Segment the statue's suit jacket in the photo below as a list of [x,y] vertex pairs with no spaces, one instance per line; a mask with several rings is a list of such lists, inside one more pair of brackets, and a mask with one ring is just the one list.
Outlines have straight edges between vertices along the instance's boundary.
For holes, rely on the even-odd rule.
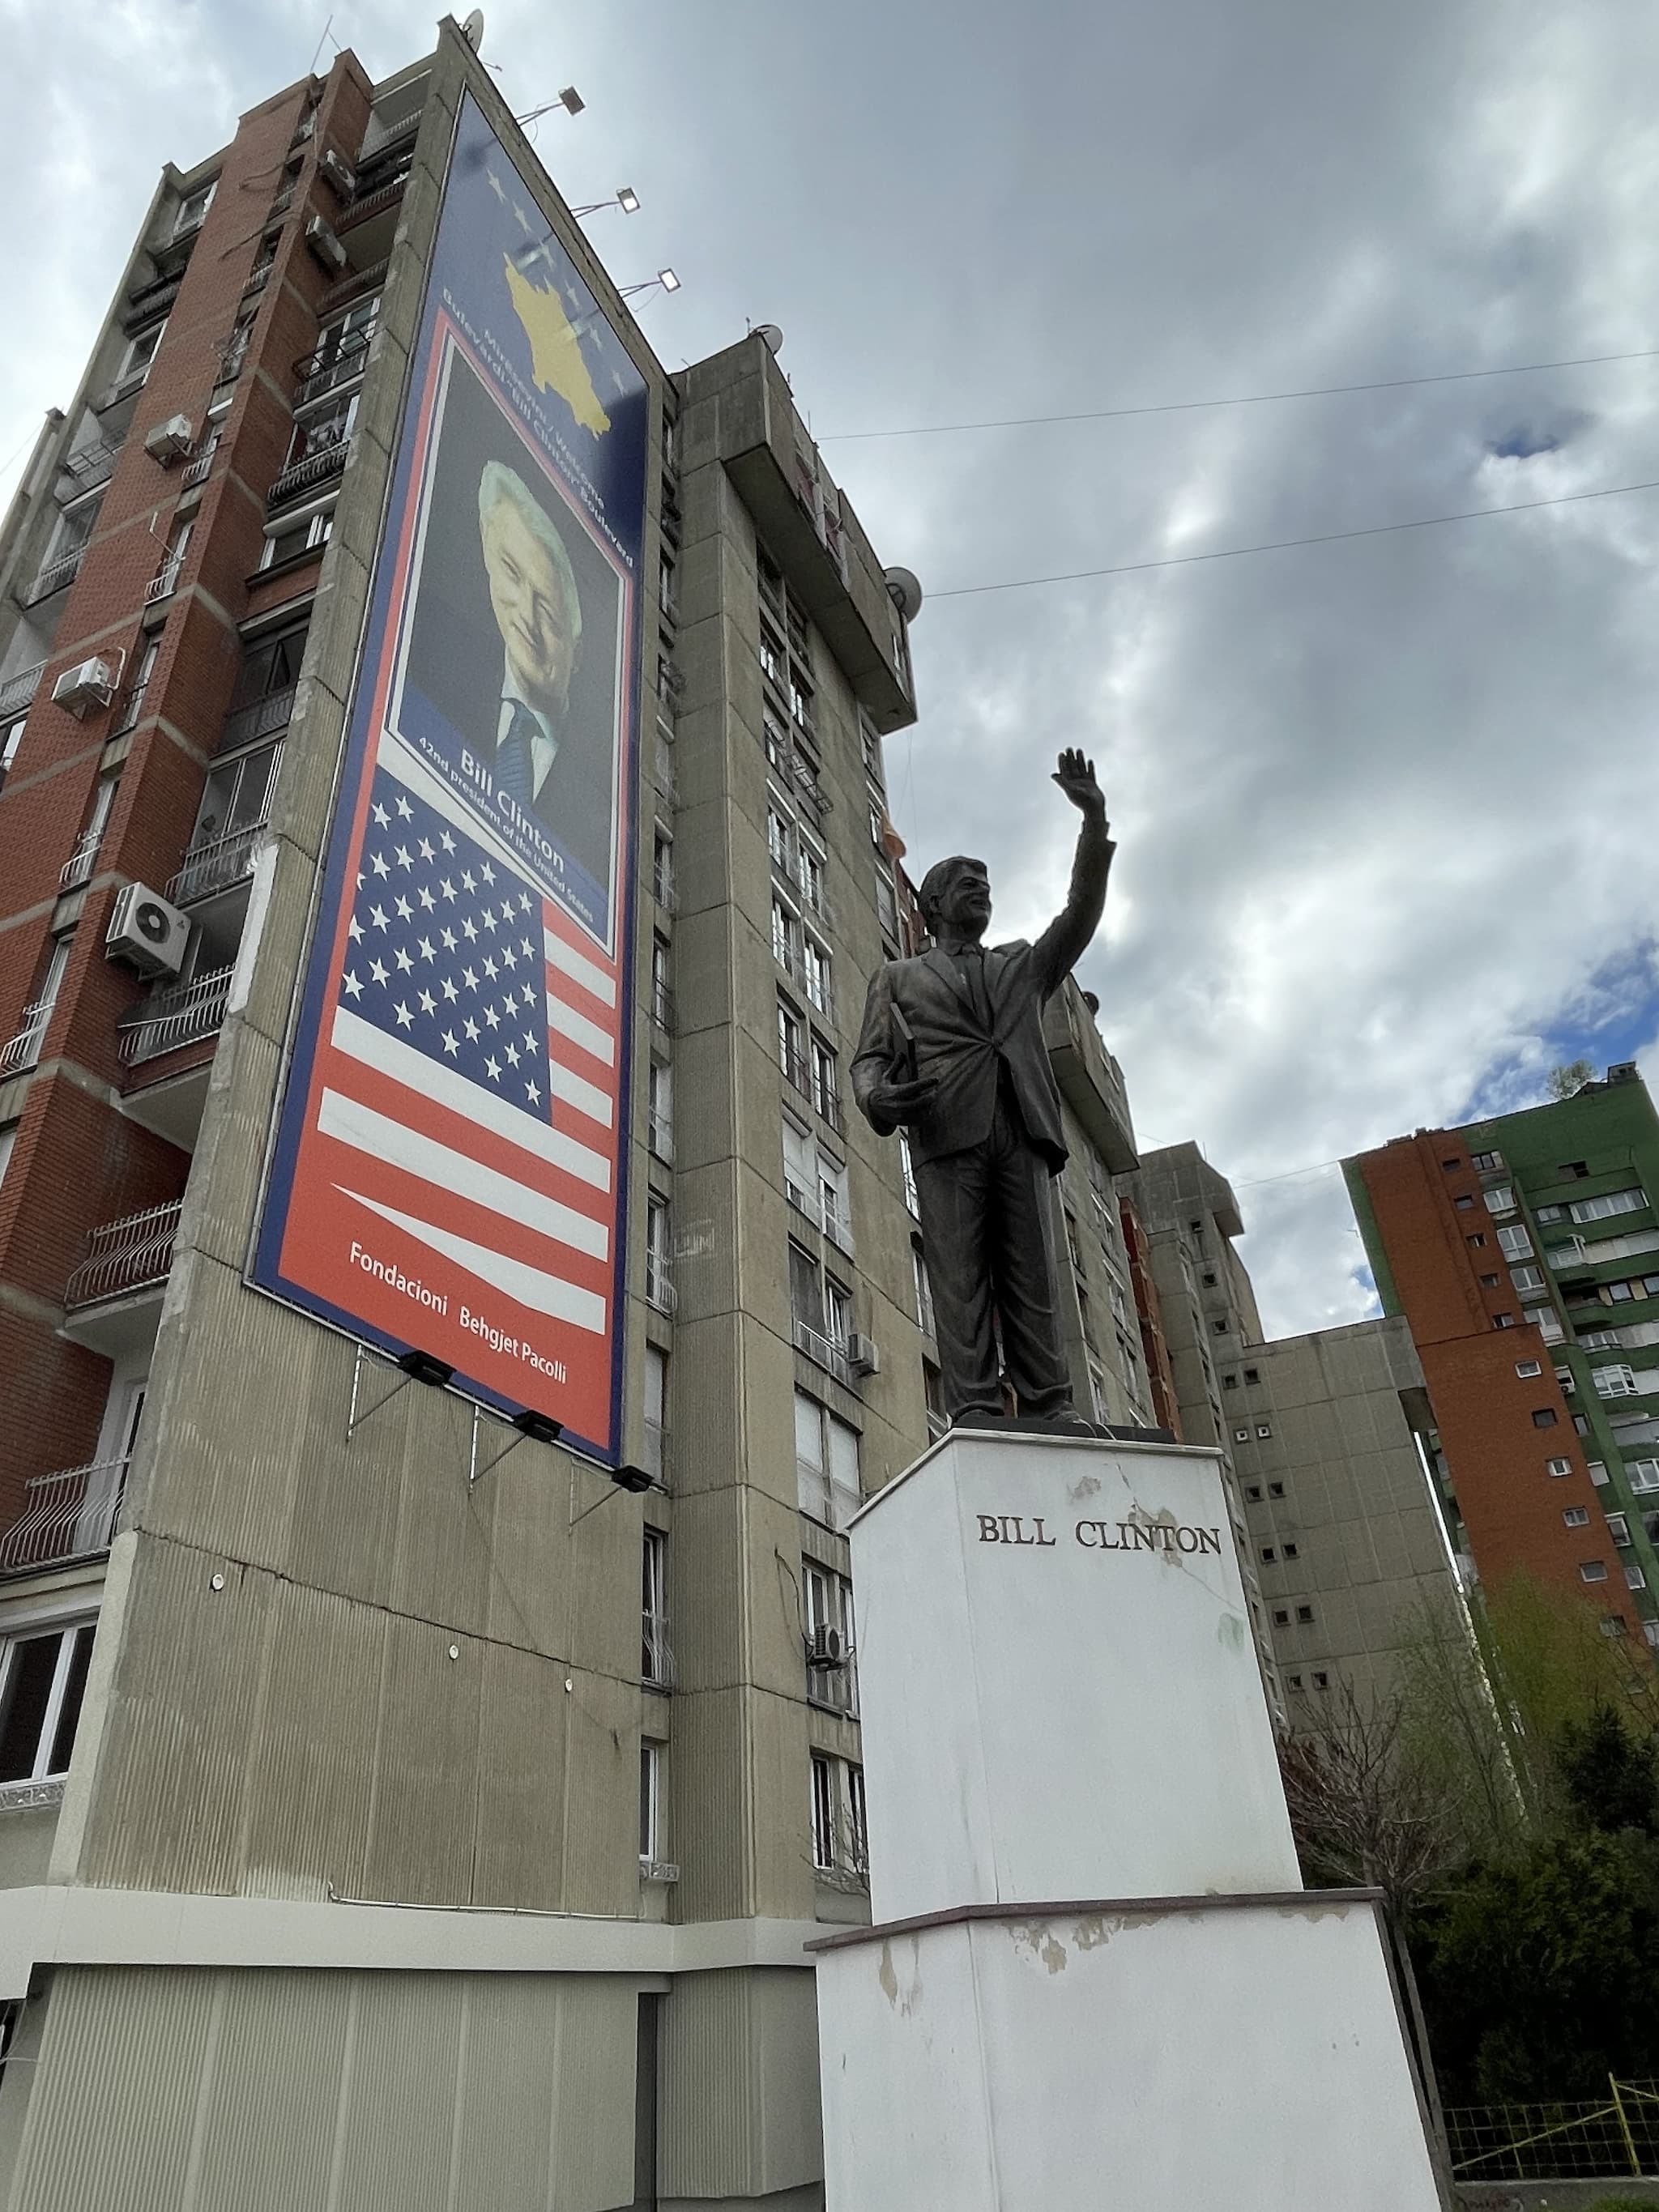
[[[1042,1009],[1089,944],[1101,917],[1113,848],[1103,823],[1085,817],[1066,907],[1038,939],[987,948],[982,956],[992,1026],[986,1030],[952,957],[939,950],[883,965],[872,977],[852,1079],[855,1098],[878,1133],[888,1134],[896,1126],[870,1109],[872,1086],[913,1074],[936,1079],[939,1087],[929,1109],[907,1125],[913,1160],[921,1164],[981,1144],[991,1133],[1001,1068],[1006,1066],[1027,1134],[1057,1173],[1067,1157],[1059,1094],[1042,1032]],[[914,1042],[914,1069],[907,1065],[910,1054],[896,1010]]]

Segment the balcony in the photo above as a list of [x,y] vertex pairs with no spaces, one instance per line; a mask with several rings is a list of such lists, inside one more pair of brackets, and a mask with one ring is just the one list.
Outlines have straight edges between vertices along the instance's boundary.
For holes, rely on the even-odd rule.
[[849,1255],[854,1249],[850,1210],[844,1201],[833,1200],[826,1191],[820,1198],[786,1174],[785,1190],[789,1204]]
[[48,997],[24,1008],[18,1028],[11,1038],[0,1048],[0,1079],[5,1079],[36,1065],[56,1000]]
[[855,1377],[846,1347],[797,1315],[792,1320],[792,1338],[795,1347],[850,1389],[854,1386]]
[[95,1557],[107,1551],[124,1493],[128,1462],[125,1459],[94,1463],[33,1477],[25,1484],[26,1510],[0,1536],[0,1576],[18,1575]]
[[297,683],[283,687],[232,713],[226,720],[217,749],[220,753],[228,753],[286,726],[291,718],[297,690]]
[[147,361],[143,366],[134,368],[115,379],[93,404],[94,412],[102,413],[131,397],[142,388],[147,380],[149,365]]
[[324,294],[319,304],[318,313],[325,316],[336,307],[361,295],[385,278],[389,266],[389,256],[360,270],[350,270]]
[[182,866],[168,884],[165,896],[175,905],[186,906],[244,881],[252,872],[253,859],[265,832],[265,820],[262,819],[192,845],[185,853]]
[[218,441],[216,432],[204,448],[197,453],[182,471],[179,481],[181,490],[191,489],[205,481],[210,472]]
[[170,596],[176,588],[183,565],[184,553],[182,549],[167,555],[159,571],[146,587],[144,597],[146,605],[153,605]]
[[234,966],[228,965],[152,994],[122,1026],[120,1049],[122,1060],[131,1066],[215,1035],[222,1024]]
[[89,1233],[84,1255],[66,1283],[63,1304],[70,1315],[147,1291],[160,1291],[170,1271],[183,1200],[175,1200],[102,1224]]
[[[153,319],[171,308],[182,283],[183,269],[166,272],[135,288],[129,295],[124,327],[130,331],[138,325]],[[176,232],[169,244],[179,244],[192,236],[201,226],[199,218],[183,231]]]
[[77,574],[84,550],[84,546],[78,546],[48,563],[39,571],[30,589],[26,605],[33,606],[69,586]]
[[405,168],[384,182],[357,191],[349,203],[340,213],[334,226],[337,234],[342,234],[397,204],[404,196],[409,177],[409,169]]
[[673,1656],[668,1638],[668,1624],[666,1615],[642,1610],[641,1681],[654,1687],[667,1690],[674,1686],[675,1669]]
[[349,436],[343,436],[308,452],[304,458],[283,471],[272,483],[267,495],[267,507],[272,509],[301,493],[324,483],[344,471],[350,455],[352,441]]
[[8,721],[26,710],[32,702],[37,690],[46,664],[44,660],[17,672],[0,683],[0,722]]
[[105,435],[64,455],[61,466],[75,489],[70,496],[77,496],[108,481],[124,445],[123,438]]
[[60,872],[59,895],[77,889],[89,880],[101,842],[102,828],[89,828],[82,833],[70,857]]
[[365,371],[373,328],[352,331],[337,347],[321,346],[294,364],[295,387],[293,404],[297,408],[360,379]]

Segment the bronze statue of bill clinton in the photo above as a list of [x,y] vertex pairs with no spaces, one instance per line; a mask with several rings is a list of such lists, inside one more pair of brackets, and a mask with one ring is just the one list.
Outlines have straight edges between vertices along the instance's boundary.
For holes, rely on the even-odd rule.
[[1062,1346],[1057,1299],[1054,1221],[1048,1185],[1067,1158],[1059,1094],[1042,1033],[1042,1009],[1088,945],[1101,919],[1113,846],[1092,763],[1073,749],[1060,753],[1054,780],[1083,816],[1066,905],[1036,942],[983,945],[992,904],[986,865],[961,854],[939,862],[924,877],[918,897],[934,945],[920,957],[886,963],[872,977],[851,1081],[859,1106],[879,1135],[908,1128],[933,1299],[946,1408],[956,1426],[1005,1419],[993,1316],[1000,1330],[1003,1367],[1019,1414],[1082,1429]]

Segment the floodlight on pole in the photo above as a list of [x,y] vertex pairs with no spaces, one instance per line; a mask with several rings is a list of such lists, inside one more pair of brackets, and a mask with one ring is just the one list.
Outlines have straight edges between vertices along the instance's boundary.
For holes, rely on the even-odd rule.
[[672,294],[681,288],[681,281],[672,268],[663,268],[652,279],[619,287],[619,296],[625,299],[659,289]]
[[514,118],[522,127],[557,108],[562,108],[573,118],[583,111],[586,103],[573,84],[565,88],[551,100]]
[[631,187],[624,186],[611,197],[596,203],[586,204],[574,207],[571,211],[575,217],[581,218],[613,208],[619,208],[625,215],[639,211],[641,204],[637,192]]

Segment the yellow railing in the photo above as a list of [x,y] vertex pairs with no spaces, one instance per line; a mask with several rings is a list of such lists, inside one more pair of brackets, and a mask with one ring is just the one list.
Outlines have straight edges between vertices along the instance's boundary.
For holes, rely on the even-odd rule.
[[1625,2082],[1610,2076],[1607,2101],[1448,2107],[1444,2118],[1454,2177],[1465,2181],[1523,2181],[1659,2175],[1659,2081]]

